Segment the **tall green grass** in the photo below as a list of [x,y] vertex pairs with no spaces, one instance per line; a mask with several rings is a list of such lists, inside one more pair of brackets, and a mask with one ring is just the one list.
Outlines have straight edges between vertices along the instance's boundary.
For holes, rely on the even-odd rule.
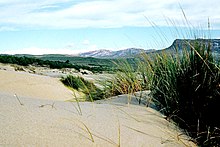
[[111,79],[105,81],[105,83],[103,84],[105,96],[107,98],[113,96],[124,94],[128,94],[128,104],[130,101],[131,95],[132,95],[136,92],[143,91],[147,89],[148,89],[148,82],[147,77],[144,70],[139,70],[141,63],[136,65],[137,67],[137,69],[135,70],[132,65],[125,60],[124,61],[118,62],[117,65],[118,70]]
[[151,74],[150,78],[151,80],[150,85],[151,93],[154,102],[157,108],[162,113],[167,116],[167,119],[171,119],[188,132],[190,136],[194,138],[197,143],[202,146],[220,146],[220,121],[217,114],[220,107],[220,75],[219,64],[213,58],[211,51],[211,43],[198,40],[194,42],[186,42],[187,46],[182,46],[182,52],[178,52],[180,48],[176,47],[176,54],[162,53],[156,55],[150,58],[146,58],[148,70]]

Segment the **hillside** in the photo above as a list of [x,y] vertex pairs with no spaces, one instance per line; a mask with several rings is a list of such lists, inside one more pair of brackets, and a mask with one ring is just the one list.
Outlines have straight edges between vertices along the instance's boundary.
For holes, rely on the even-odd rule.
[[220,58],[220,39],[176,39],[172,44],[172,45],[165,49],[161,50],[157,50],[156,53],[167,52],[174,53],[179,52],[177,53],[181,53],[184,48],[190,50],[190,44],[192,44],[196,42],[196,41],[201,43],[205,46],[211,45],[210,48],[214,56],[217,60]]
[[79,54],[80,57],[87,57],[104,58],[131,58],[142,53],[147,53],[155,51],[156,50],[151,49],[147,50],[136,48],[127,48],[129,49],[125,49],[117,51],[104,50],[103,48],[103,50],[99,50],[87,52]]
[[185,48],[189,49],[190,47],[189,43],[194,43],[192,42],[198,41],[203,43],[207,46],[210,42],[211,46],[211,49],[214,55],[217,59],[220,58],[220,39],[180,39],[176,39],[172,44],[172,45],[166,48],[161,50],[149,49],[148,50],[135,48],[130,48],[122,50],[116,51],[104,50],[99,50],[87,52],[79,54],[80,57],[85,57],[104,58],[112,59],[125,58],[132,58],[136,57],[142,53],[148,53],[146,54],[153,53],[168,52],[172,53],[176,53],[177,50],[179,53]]

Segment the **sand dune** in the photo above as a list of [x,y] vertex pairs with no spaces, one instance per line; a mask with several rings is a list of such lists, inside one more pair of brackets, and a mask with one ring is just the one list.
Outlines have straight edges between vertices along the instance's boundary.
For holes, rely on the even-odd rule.
[[[72,98],[71,92],[62,85],[59,80],[54,78],[10,71],[0,71],[0,135],[0,146],[84,146],[120,146],[124,147],[149,146],[155,147],[162,146],[173,147],[195,146],[175,125],[165,120],[161,114],[151,108],[135,105],[132,102],[129,107],[126,103],[127,96],[120,96],[110,100],[103,100],[92,103],[88,102],[84,102],[80,103],[80,107],[75,103],[65,102],[63,101]],[[23,105],[20,104],[14,95],[16,93],[19,97],[19,99]]]
[[72,92],[65,87],[59,80],[58,78],[53,78],[46,76],[31,74],[23,72],[7,71],[0,70],[0,92],[14,95],[15,94],[19,96],[21,96],[44,99],[60,100],[65,101],[63,100],[73,99]]

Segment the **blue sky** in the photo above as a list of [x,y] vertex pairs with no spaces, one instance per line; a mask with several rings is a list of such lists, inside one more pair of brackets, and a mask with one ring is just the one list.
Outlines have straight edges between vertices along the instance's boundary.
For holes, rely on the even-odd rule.
[[[210,37],[207,28],[209,19],[211,26],[210,30],[211,38],[220,38],[220,5],[218,5],[218,0],[168,0],[164,1],[158,0],[40,0],[36,1],[32,0],[0,0],[0,53],[19,54],[46,54],[50,53],[75,54],[82,52],[100,49],[118,50],[132,47],[148,49],[161,49],[167,47],[172,44],[173,40],[177,38],[193,38],[195,33],[199,37]],[[183,18],[185,13],[187,21]],[[184,15],[182,11],[184,9]]]

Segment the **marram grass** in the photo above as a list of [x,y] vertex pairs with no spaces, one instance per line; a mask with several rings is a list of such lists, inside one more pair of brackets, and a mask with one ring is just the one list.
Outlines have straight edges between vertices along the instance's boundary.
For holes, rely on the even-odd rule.
[[192,138],[201,146],[220,146],[220,120],[215,114],[219,112],[220,104],[220,75],[219,64],[213,58],[211,51],[211,45],[209,42],[205,42],[201,41],[190,42],[186,42],[190,48],[184,48],[183,46],[182,52],[178,52],[179,48],[176,48],[176,54],[162,53],[157,55],[150,59],[146,59],[151,76],[150,75],[151,83],[151,94],[158,110],[167,116],[167,119],[171,119],[176,122],[176,124],[187,131]]
[[145,74],[145,71],[139,69],[142,62],[139,62],[137,65],[137,69],[135,70],[131,64],[130,64],[125,60],[118,63],[117,64],[119,70],[118,70],[112,78],[106,81],[103,84],[105,96],[107,98],[113,96],[124,94],[128,94],[128,104],[129,104],[131,97],[135,92],[138,92],[143,91],[148,89],[148,83],[147,78]]
[[62,77],[61,82],[67,86],[68,86],[83,93],[84,93],[86,98],[85,98],[87,101],[91,101],[103,99],[104,97],[103,91],[96,86],[95,85],[95,84],[91,82],[86,80],[82,77],[69,75],[66,77]]

